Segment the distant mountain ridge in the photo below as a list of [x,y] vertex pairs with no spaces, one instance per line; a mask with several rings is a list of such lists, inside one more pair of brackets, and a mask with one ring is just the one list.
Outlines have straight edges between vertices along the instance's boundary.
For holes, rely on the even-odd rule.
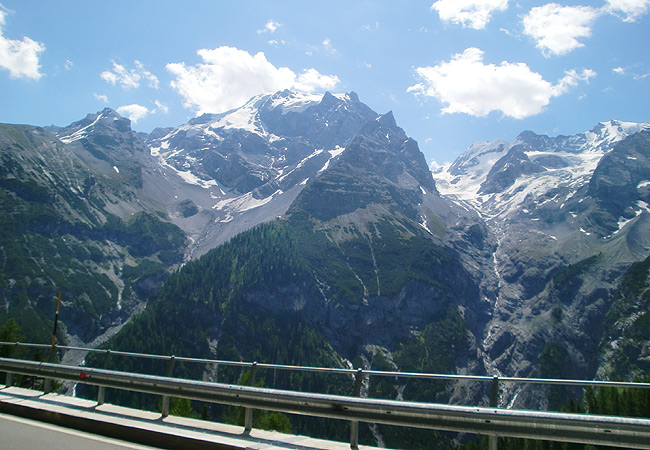
[[[560,136],[553,138],[538,135],[529,131],[521,133],[514,142],[498,141],[476,143],[447,168],[438,168],[433,175],[442,193],[472,203],[485,214],[507,214],[521,207],[521,199],[529,193],[536,195],[549,189],[558,181],[574,189],[583,185],[590,177],[601,158],[619,142],[629,136],[644,131],[650,130],[650,123],[633,123],[614,120],[598,124],[593,130],[572,136]],[[525,195],[512,196],[522,183],[528,182],[530,178],[534,179],[533,186],[527,186]],[[527,172],[539,174],[531,177],[520,177]],[[520,184],[514,185],[517,180]]]
[[[310,169],[306,167],[297,179],[299,188],[285,214],[243,232],[185,265],[151,299],[149,308],[109,342],[110,348],[131,348],[141,352],[154,347],[163,353],[184,349],[187,354],[208,356],[219,359],[268,360],[281,364],[313,364],[323,360],[340,367],[358,365],[376,366],[388,358],[393,368],[445,372],[464,370],[481,373],[485,370],[477,359],[465,356],[478,353],[477,340],[489,313],[489,303],[481,300],[478,268],[487,257],[474,258],[484,250],[479,217],[441,198],[416,142],[397,126],[392,113],[371,116],[352,137],[329,145],[345,145],[334,158],[328,157]],[[455,387],[435,386],[422,391],[408,389],[406,397],[432,401],[454,395]],[[295,158],[301,166],[321,154],[318,150]],[[282,170],[276,181],[288,173],[303,169],[295,165]],[[314,108],[323,107],[323,101],[344,107],[326,96]],[[310,336],[295,340],[290,337],[297,332]],[[460,256],[457,249],[461,242],[466,254]],[[465,265],[470,254],[474,264],[470,268]],[[477,235],[473,242],[466,239],[467,234]],[[480,398],[481,391],[470,394]]]

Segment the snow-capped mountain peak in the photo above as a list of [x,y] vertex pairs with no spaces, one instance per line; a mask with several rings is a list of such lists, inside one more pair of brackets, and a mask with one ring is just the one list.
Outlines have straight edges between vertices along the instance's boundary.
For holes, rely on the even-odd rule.
[[[220,114],[206,114],[174,129],[155,130],[147,141],[151,153],[170,176],[180,177],[188,184],[201,189],[204,200],[199,206],[204,216],[211,215],[211,224],[205,225],[202,234],[207,236],[197,238],[197,245],[203,246],[201,251],[210,248],[241,229],[237,228],[237,218],[243,215],[255,216],[246,220],[249,225],[283,213],[302,188],[332,165],[355,135],[370,121],[379,116],[360,101],[355,93],[333,94],[329,93],[319,94],[285,90],[271,94],[258,95],[239,108]],[[220,234],[225,226],[231,227],[227,234]]]
[[[298,113],[303,112],[310,107],[321,103],[326,95],[333,95],[328,93],[323,94],[317,93],[312,93],[286,90],[267,96],[264,107],[273,110],[279,108],[283,115],[292,112]],[[342,101],[351,101],[353,94],[343,93],[341,94],[333,94],[334,97]]]
[[468,203],[488,217],[506,216],[520,208],[524,200],[540,196],[553,189],[564,186],[573,191],[586,184],[602,158],[619,142],[631,135],[650,128],[650,123],[637,123],[611,120],[597,124],[592,130],[570,136],[549,137],[528,131],[523,132],[512,142],[501,141],[479,142],[473,145],[451,165],[444,169],[435,171],[434,178],[440,193]]
[[63,142],[67,144],[81,139],[87,136],[93,127],[100,125],[116,125],[123,129],[130,128],[130,120],[122,117],[111,108],[106,108],[102,111],[95,114],[88,114],[85,118],[62,129],[57,132],[57,137]]

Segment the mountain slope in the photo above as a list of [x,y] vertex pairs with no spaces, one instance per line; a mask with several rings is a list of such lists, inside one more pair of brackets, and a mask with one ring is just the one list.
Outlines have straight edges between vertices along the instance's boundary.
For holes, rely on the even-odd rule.
[[[136,310],[170,265],[181,261],[185,238],[181,229],[161,220],[154,210],[145,210],[138,199],[141,168],[137,159],[121,157],[120,151],[146,155],[144,145],[137,140],[128,123],[109,110],[100,113],[62,131],[62,140],[41,128],[15,125],[0,125],[0,186],[2,227],[0,233],[1,277],[0,290],[0,322],[14,316],[30,340],[48,341],[58,290],[63,291],[61,313],[64,335],[76,342],[89,342],[122,323]],[[116,143],[115,136],[128,139],[112,147],[106,143]],[[95,127],[103,120],[109,123],[104,127]]]
[[[611,371],[612,361],[622,356],[601,354],[602,348],[608,347],[613,324],[606,316],[615,303],[624,275],[634,263],[645,260],[650,251],[650,211],[647,206],[646,186],[650,173],[648,161],[650,125],[611,121],[599,125],[591,131],[573,136],[545,137],[529,132],[522,133],[515,142],[480,143],[471,148],[446,170],[434,174],[439,189],[450,198],[457,199],[483,216],[490,231],[496,238],[493,266],[498,282],[491,320],[485,331],[483,343],[487,366],[497,373],[519,376],[542,375],[540,363],[550,344],[564,351],[572,373],[555,373],[556,376],[591,377]],[[507,393],[508,405],[544,404],[543,394],[530,388]],[[625,318],[635,317],[641,309],[627,308]]]
[[[283,218],[241,235],[193,263],[188,263],[177,276],[179,280],[189,273],[201,273],[208,269],[216,278],[205,285],[201,295],[186,291],[184,298],[196,297],[211,304],[229,305],[232,298],[248,302],[276,314],[299,313],[301,319],[316,325],[344,356],[351,359],[370,344],[385,345],[393,348],[413,331],[423,327],[450,304],[463,305],[469,314],[481,315],[479,291],[472,277],[451,247],[452,237],[459,233],[450,227],[469,227],[477,218],[441,200],[416,143],[408,138],[389,114],[368,123],[351,142],[335,163],[304,188]],[[214,270],[211,260],[224,260],[233,267]],[[251,272],[269,272],[270,279],[247,279]],[[394,326],[378,321],[381,316],[399,324]],[[253,234],[258,241],[251,252],[245,242],[254,241]],[[430,230],[426,223],[436,223],[437,234]],[[354,318],[362,320],[355,326],[349,326]],[[219,324],[220,318],[216,317],[209,322]],[[194,263],[206,268],[196,271]],[[159,296],[172,300],[164,291]],[[274,279],[278,271],[284,278]],[[283,260],[280,264],[272,254]],[[240,276],[245,279],[233,284]]]
[[[454,247],[461,241],[479,253],[477,246],[463,239],[478,222],[478,217],[440,198],[419,148],[396,124],[391,113],[368,121],[335,161],[304,187],[284,216],[244,232],[180,269],[155,296],[147,310],[110,341],[111,348],[129,348],[133,351],[156,351],[291,364],[377,365],[388,358],[394,368],[451,372],[462,370],[483,374],[475,334],[487,320],[486,303],[480,296],[478,276],[468,269]],[[420,389],[399,384],[389,389],[401,389],[407,397],[433,401],[456,395],[452,387],[441,385]],[[311,338],[292,342],[289,350],[283,334],[286,327],[305,331]],[[462,394],[481,397],[481,391]],[[370,392],[379,395],[378,387],[373,385]]]

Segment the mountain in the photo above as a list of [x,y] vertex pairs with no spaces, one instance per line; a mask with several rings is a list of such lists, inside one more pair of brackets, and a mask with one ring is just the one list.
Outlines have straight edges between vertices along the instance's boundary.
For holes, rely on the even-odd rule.
[[[513,141],[477,142],[453,163],[432,173],[416,143],[399,127],[392,113],[376,114],[354,94],[318,94],[285,91],[255,97],[240,108],[221,114],[207,114],[174,128],[157,129],[147,136],[133,132],[129,121],[108,108],[63,128],[0,124],[0,263],[0,323],[13,316],[33,340],[48,341],[56,291],[63,290],[62,337],[73,343],[105,344],[113,349],[278,363],[509,376],[631,378],[649,371],[647,341],[650,235],[650,124],[609,121],[577,135],[550,137],[524,131]],[[364,395],[431,401],[488,402],[486,386],[383,379],[364,385]],[[550,390],[533,386],[503,385],[499,404],[509,407],[562,407],[558,402],[582,392]],[[351,383],[266,374],[265,384],[282,387],[296,381],[305,389],[349,394]],[[366,442],[432,442],[431,436],[404,436],[388,427],[364,427]],[[182,375],[239,382],[241,374],[230,368],[178,368]],[[291,418],[298,431],[314,430],[330,437],[341,433],[340,427]],[[152,407],[150,398],[117,399]],[[145,369],[120,360],[121,369]]]
[[[462,305],[467,316],[478,323],[485,318],[477,284],[480,277],[478,271],[465,268],[463,258],[455,248],[462,245],[478,253],[484,250],[480,217],[441,198],[417,144],[398,127],[392,113],[379,116],[373,113],[356,134],[341,140],[347,146],[338,150],[336,159],[326,157],[308,173],[304,162],[321,154],[317,150],[295,159],[289,170],[281,169],[273,182],[283,182],[287,172],[301,170],[300,190],[282,217],[271,217],[267,224],[242,233],[194,261],[189,262],[167,282],[166,288],[156,294],[148,312],[133,322],[161,320],[154,311],[158,308],[180,310],[194,318],[182,321],[208,321],[215,336],[222,334],[218,325],[229,308],[246,309],[239,303],[246,303],[259,315],[261,310],[276,316],[292,315],[323,333],[339,355],[351,359],[364,353],[369,345],[384,345],[395,348],[416,330],[424,327],[452,305]],[[184,328],[163,327],[168,342],[187,342],[187,346],[206,348],[213,337],[191,338]],[[213,309],[214,318],[201,308],[191,308],[176,298],[178,292]],[[248,103],[258,105],[254,117],[263,116],[265,105],[273,96]],[[123,334],[136,345],[147,340],[130,331]],[[337,97],[326,95],[313,107],[317,110]],[[194,160],[194,170],[198,172],[210,156]],[[466,236],[472,236],[478,244],[467,243]],[[320,140],[323,134],[307,127]],[[315,177],[304,182],[303,176],[310,173]],[[267,126],[261,121],[255,134]],[[207,332],[199,327],[196,332],[202,335]],[[196,291],[189,286],[200,286]]]
[[[491,261],[480,217],[441,198],[419,147],[397,125],[391,112],[380,116],[372,114],[354,135],[328,145],[342,145],[335,160],[327,159],[295,178],[300,190],[282,216],[241,233],[193,261],[188,262],[151,298],[148,308],[106,344],[112,348],[179,353],[222,359],[273,361],[280,364],[318,364],[342,367],[358,366],[442,372],[483,372],[476,339],[488,317],[487,304],[480,295],[480,266]],[[454,387],[443,384],[418,388],[416,383],[400,387],[405,398],[435,401],[455,395]],[[298,164],[321,154],[313,151],[294,159]],[[329,392],[349,388],[348,384],[325,386],[317,385]],[[224,379],[219,373],[191,373],[195,376]],[[369,390],[399,389],[391,384],[381,388],[373,382]],[[295,162],[278,177],[299,168]],[[301,431],[310,428],[299,420],[295,424]],[[334,102],[326,96],[314,108],[318,111],[325,101]],[[276,386],[286,386],[287,380],[278,379]],[[304,389],[318,387],[305,380]],[[195,171],[206,160],[195,161]],[[484,393],[476,390],[471,394],[480,398]],[[267,129],[263,120],[256,130]]]
[[21,125],[0,125],[0,198],[2,225],[0,229],[1,270],[0,297],[0,323],[11,317],[15,317],[30,340],[48,342],[56,304],[57,291],[62,290],[62,333],[74,343],[89,343],[117,330],[131,314],[141,308],[150,292],[161,284],[169,267],[182,262],[186,238],[182,230],[165,220],[164,210],[142,195],[143,177],[147,170],[147,148],[131,129],[128,120],[107,109],[58,131],[59,137],[41,128]]
[[164,173],[179,175],[188,184],[201,188],[201,195],[195,190],[186,193],[184,188],[179,188],[169,209],[176,212],[172,220],[189,233],[193,240],[189,253],[195,258],[252,226],[282,215],[306,184],[336,160],[347,144],[367,122],[376,118],[377,114],[360,102],[356,94],[309,94],[283,90],[274,94],[254,97],[242,107],[223,114],[206,114],[176,128],[163,130],[154,130],[146,141]]
[[[487,324],[483,343],[487,365],[493,372],[516,376],[543,375],[581,377],[620,377],[628,379],[644,371],[643,354],[610,350],[613,333],[621,334],[621,321],[635,322],[644,302],[635,302],[636,308],[621,306],[628,279],[636,264],[645,260],[650,252],[650,213],[646,183],[650,176],[648,164],[650,125],[612,121],[597,125],[593,130],[573,136],[548,137],[525,131],[513,142],[499,141],[475,144],[452,164],[433,174],[438,187],[444,197],[455,199],[481,215],[497,243],[492,264],[499,281],[491,321]],[[541,368],[540,361],[550,345],[559,348],[564,362],[553,370]],[[528,390],[507,392],[511,405],[525,406],[529,402],[540,402],[539,395]],[[629,360],[626,366],[611,363],[621,359]]]

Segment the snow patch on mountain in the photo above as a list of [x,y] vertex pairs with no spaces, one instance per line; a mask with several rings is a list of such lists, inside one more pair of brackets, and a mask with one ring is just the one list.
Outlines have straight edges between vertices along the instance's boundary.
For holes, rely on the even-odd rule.
[[[271,96],[267,95],[264,99],[271,97],[271,101],[268,106],[272,109],[281,108],[281,114],[284,115],[290,112],[303,112],[312,106],[316,105],[322,101],[324,94],[293,91],[284,91]],[[353,101],[352,97],[347,93],[331,94],[338,99],[347,102]]]
[[265,136],[270,135],[265,130],[259,117],[259,108],[268,95],[262,95],[254,97],[241,107],[219,116],[218,119],[210,123],[206,130],[223,128],[224,129],[239,129]]
[[217,187],[218,183],[214,180],[204,180],[197,177],[190,171],[180,171],[176,169],[172,166],[167,165],[167,167],[176,172],[186,183],[196,185],[201,187],[205,189],[209,189],[211,187]]
[[639,200],[638,202],[637,200],[637,205],[643,211],[650,213],[650,206],[646,202]]
[[285,95],[279,95],[275,96],[271,99],[270,108],[273,109],[280,107],[282,110],[282,116],[290,112],[303,112],[311,106],[318,104],[322,100],[323,94],[313,93],[297,92],[291,91],[293,92],[284,92]]
[[[564,188],[569,192],[565,198],[544,199],[544,202],[556,201],[562,206],[577,190],[588,182],[601,159],[607,153],[619,142],[628,136],[650,128],[650,123],[635,123],[612,120],[599,124],[592,130],[572,136],[560,136],[553,138],[537,135],[531,132],[521,133],[513,143],[500,140],[489,142],[479,142],[473,145],[452,164],[437,168],[433,174],[439,192],[475,209],[487,218],[504,218],[518,211],[525,200],[539,197],[553,189]],[[520,175],[512,184],[501,192],[486,194],[481,193],[481,187],[486,180],[493,166],[515,146],[522,150],[531,162],[541,164],[546,169],[538,173]],[[639,183],[639,189],[647,184]]]
[[473,145],[453,163],[447,164],[438,168],[433,173],[437,188],[442,195],[449,195],[473,203],[477,201],[480,203],[478,192],[481,185],[485,180],[492,166],[507,153],[514,144],[499,140],[489,142],[478,142]]
[[59,135],[57,136],[63,143],[68,144],[86,137],[87,135],[87,131],[93,127],[94,125],[98,123],[103,116],[103,113],[100,113],[93,122],[67,135]]
[[427,224],[427,218],[424,216],[420,216],[420,221],[419,225],[429,233],[429,234],[433,235],[432,231],[429,228]]
[[283,190],[277,190],[271,195],[262,199],[256,199],[251,192],[234,198],[223,200],[214,205],[213,209],[220,211],[227,211],[229,215],[244,212],[264,205],[272,201],[274,197],[283,193]]
[[333,150],[329,150],[330,156],[330,157],[323,166],[317,173],[319,174],[323,172],[329,168],[331,161],[338,157],[341,153],[342,154],[345,150],[346,149],[339,146],[338,146]]
[[618,229],[612,233],[614,235],[619,233],[627,224],[631,222],[635,219],[641,214],[643,213],[643,209],[641,209],[635,212],[635,216],[632,218],[627,219],[629,218],[620,217],[618,221]]

